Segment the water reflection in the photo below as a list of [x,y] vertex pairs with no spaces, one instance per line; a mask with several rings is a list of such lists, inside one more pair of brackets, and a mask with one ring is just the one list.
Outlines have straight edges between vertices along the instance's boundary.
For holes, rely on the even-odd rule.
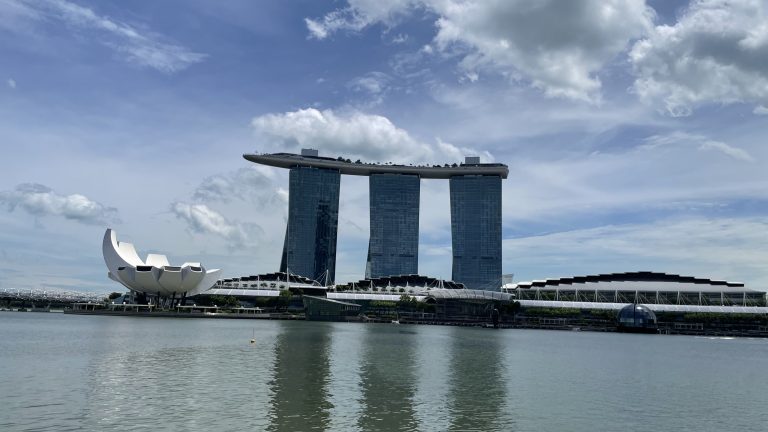
[[501,339],[496,331],[476,329],[471,330],[461,329],[454,329],[454,339],[449,360],[451,366],[449,376],[451,390],[449,396],[450,425],[449,430],[466,431],[510,430],[513,425],[511,419],[501,411],[505,404],[507,384],[504,375]]
[[329,401],[334,406],[329,430],[336,431],[350,431],[359,429],[357,422],[365,408],[361,403],[361,375],[363,348],[363,343],[366,333],[362,331],[360,326],[336,322],[333,326],[330,360],[331,384],[329,390]]
[[[637,337],[633,335],[537,331],[500,331],[444,327],[215,320],[188,320],[65,316],[61,314],[0,313],[0,430],[97,430],[173,430],[408,430],[431,431],[462,430],[554,430],[595,431],[613,424],[652,430],[731,430],[763,432],[768,419],[763,408],[768,402],[763,378],[768,367],[768,340],[712,340],[683,337]],[[257,343],[247,343],[255,333]]]
[[[108,323],[105,336],[99,337],[100,343],[89,355],[84,392],[85,400],[79,422],[88,430],[114,430],[128,424],[137,429],[191,429],[216,428],[221,425],[221,418],[238,418],[249,406],[258,407],[257,414],[248,418],[246,424],[263,430],[267,425],[263,407],[269,404],[269,393],[264,391],[273,360],[272,356],[276,327],[269,325],[257,332],[257,346],[247,344],[255,330],[244,326],[238,327],[225,323],[161,321],[167,325],[157,337],[146,337],[150,329],[158,331],[158,320],[145,321],[128,319],[114,319]],[[250,371],[253,377],[246,375]]]
[[448,395],[451,390],[449,379],[452,367],[450,360],[453,344],[457,343],[451,329],[443,327],[425,327],[418,327],[419,335],[417,339],[418,347],[416,354],[417,362],[417,390],[414,398],[420,430],[445,432],[449,427],[451,421],[448,403]]
[[309,322],[284,325],[275,345],[275,360],[272,379],[269,385],[272,395],[270,406],[268,431],[326,430],[329,426],[331,415],[330,411],[333,407],[329,401],[328,394],[330,365],[329,358],[329,346],[333,332],[332,323]]
[[415,342],[417,335],[403,331],[398,327],[388,327],[373,324],[367,326],[362,358],[361,377],[362,399],[363,410],[358,423],[362,430],[390,431],[419,430],[414,410],[414,397],[417,374],[415,363]]

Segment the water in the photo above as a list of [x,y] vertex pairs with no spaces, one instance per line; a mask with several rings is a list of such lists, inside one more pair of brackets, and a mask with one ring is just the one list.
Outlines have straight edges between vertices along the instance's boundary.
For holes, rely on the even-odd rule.
[[[768,431],[768,340],[704,338],[523,330],[498,330],[409,325],[111,317],[5,312],[0,313],[0,431],[5,431],[258,430],[276,431],[317,430],[521,431],[672,430],[721,431]],[[256,344],[248,343],[255,333]]]

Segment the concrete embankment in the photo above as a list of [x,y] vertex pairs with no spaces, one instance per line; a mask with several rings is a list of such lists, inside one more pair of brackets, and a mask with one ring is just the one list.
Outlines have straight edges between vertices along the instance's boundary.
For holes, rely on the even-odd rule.
[[224,312],[212,313],[192,313],[188,312],[156,311],[149,312],[139,311],[88,310],[79,310],[65,309],[64,314],[81,315],[125,316],[130,317],[178,318],[197,318],[220,319],[251,319],[274,320],[305,320],[304,315],[280,314],[267,313],[253,314],[229,313]]
[[[98,309],[94,310],[81,310],[65,309],[64,314],[140,317],[157,318],[193,318],[216,319],[246,319],[269,320],[306,320],[304,314],[273,313],[191,312],[159,311],[122,311]],[[761,327],[756,329],[734,328],[719,326],[692,328],[678,328],[671,323],[660,323],[657,334],[698,336],[711,337],[749,337],[768,338],[768,330]],[[602,332],[616,332],[616,326],[611,322],[607,321],[600,323],[569,322],[565,320],[555,323],[545,322],[535,322],[531,320],[512,320],[499,322],[499,328],[506,329],[527,329],[573,331]],[[401,317],[398,323],[408,325],[434,325],[472,327],[492,327],[491,322],[480,320],[420,319],[410,319]],[[372,317],[368,318],[357,317],[340,321],[366,323],[392,323],[391,318]]]

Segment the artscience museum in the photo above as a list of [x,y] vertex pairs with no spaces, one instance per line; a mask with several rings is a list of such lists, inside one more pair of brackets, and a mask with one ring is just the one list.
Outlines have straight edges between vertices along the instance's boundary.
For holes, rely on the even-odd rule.
[[179,266],[171,265],[165,255],[155,254],[148,254],[145,260],[141,260],[132,243],[118,241],[115,231],[107,228],[103,240],[103,255],[108,271],[108,278],[120,283],[133,292],[146,297],[155,297],[159,299],[182,300],[188,296],[193,296],[209,289],[216,283],[220,273],[219,269],[207,270],[198,262],[187,262]]

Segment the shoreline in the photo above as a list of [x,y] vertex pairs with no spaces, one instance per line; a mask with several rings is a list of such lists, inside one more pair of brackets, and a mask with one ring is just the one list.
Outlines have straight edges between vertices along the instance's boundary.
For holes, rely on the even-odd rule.
[[270,313],[250,314],[226,313],[198,313],[163,311],[145,312],[109,310],[78,310],[66,309],[62,312],[67,315],[93,315],[116,316],[142,317],[173,318],[192,318],[215,319],[250,319],[273,320],[305,320],[304,316],[285,314],[274,314]]
[[[263,313],[259,314],[217,313],[151,312],[97,310],[76,310],[66,309],[62,311],[65,315],[90,315],[154,318],[190,318],[213,319],[246,319],[269,320],[308,321],[304,315]],[[768,338],[768,331],[725,329],[721,328],[699,329],[677,329],[662,322],[656,335],[676,335],[713,337]],[[525,322],[516,322],[502,321],[497,328],[504,329],[557,330],[562,331],[585,332],[618,333],[616,327],[608,324],[600,325],[581,326],[576,324],[544,324]],[[399,325],[429,325],[467,327],[476,327],[493,329],[492,323],[485,321],[445,320],[410,320],[401,318]],[[379,318],[359,319],[353,319],[324,322],[343,322],[369,324],[392,324],[391,320]]]

